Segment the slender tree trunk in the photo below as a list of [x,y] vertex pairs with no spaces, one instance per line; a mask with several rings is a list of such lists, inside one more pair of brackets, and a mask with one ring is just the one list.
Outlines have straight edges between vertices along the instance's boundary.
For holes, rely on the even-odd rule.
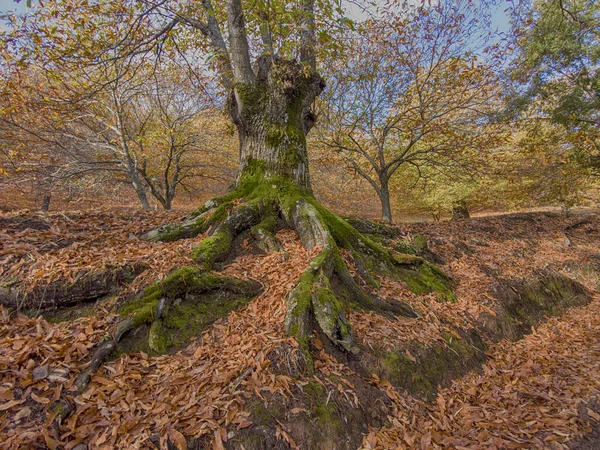
[[151,209],[147,197],[146,193],[141,184],[139,179],[137,180],[132,180],[132,185],[141,204],[142,208],[142,209],[147,211]]
[[382,219],[384,222],[391,223],[392,219],[390,199],[389,188],[387,180],[380,180],[381,185],[381,189],[378,193],[381,203],[382,209]]
[[146,193],[141,181],[135,168],[132,161],[127,157],[127,167],[131,179],[131,183],[134,189],[143,209],[147,211],[151,209],[148,200]]
[[463,219],[470,218],[470,214],[469,213],[467,204],[465,200],[460,200],[456,202],[455,202],[453,206],[452,215],[453,219]]

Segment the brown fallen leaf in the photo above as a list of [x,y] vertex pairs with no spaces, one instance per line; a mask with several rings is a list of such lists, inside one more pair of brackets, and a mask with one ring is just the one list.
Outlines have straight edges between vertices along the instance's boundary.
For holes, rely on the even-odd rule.
[[187,442],[183,434],[176,429],[174,428],[170,428],[168,434],[169,439],[174,446],[178,449],[176,450],[187,450]]
[[246,419],[244,419],[238,426],[237,428],[238,430],[247,428],[254,424],[250,421]]
[[214,437],[213,450],[225,450],[221,436],[220,432],[217,428],[214,432]]
[[600,422],[600,414],[598,414],[589,408],[587,408],[587,414],[597,422]]
[[31,409],[28,407],[24,407],[20,409],[14,417],[13,420],[17,421],[21,419],[30,415],[31,413]]
[[23,399],[19,400],[13,400],[6,403],[1,404],[0,407],[0,411],[4,411],[9,409],[17,405],[24,403],[25,400]]
[[10,388],[0,387],[0,401],[10,401],[14,399],[14,395],[11,389]]
[[50,372],[50,366],[48,364],[35,368],[32,372],[32,376],[33,380],[37,381],[40,380],[47,378]]
[[30,395],[33,400],[40,404],[45,405],[49,404],[52,400],[48,398],[41,396],[39,396],[32,392]]

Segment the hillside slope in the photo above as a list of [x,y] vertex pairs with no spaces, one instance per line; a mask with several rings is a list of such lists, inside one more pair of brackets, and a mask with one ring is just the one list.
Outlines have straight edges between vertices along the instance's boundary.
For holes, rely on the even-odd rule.
[[[258,253],[249,239],[240,239],[235,258],[225,263],[223,274],[260,283],[263,289],[253,300],[236,303],[227,316],[199,322],[196,330],[179,330],[172,324],[173,338],[163,355],[156,354],[133,335],[127,338],[128,352],[118,351],[92,375],[87,391],[77,394],[76,379],[88,365],[96,348],[107,338],[106,331],[118,322],[121,305],[153,279],[166,277],[172,268],[188,264],[191,247],[202,237],[170,243],[142,242],[136,237],[147,229],[173,219],[172,213],[72,213],[43,216],[24,212],[0,215],[0,302],[6,305],[0,309],[0,448],[216,448],[256,449],[457,448],[584,448],[597,431],[600,412],[598,401],[600,354],[600,218],[592,214],[567,218],[549,213],[524,213],[451,222],[398,225],[392,229],[369,222],[356,223],[375,240],[402,253],[412,253],[436,263],[455,280],[454,295],[416,294],[406,284],[379,277],[378,298],[400,300],[412,314],[376,315],[357,307],[347,311],[360,351],[358,355],[341,352],[317,336],[313,350],[314,368],[309,367],[296,342],[284,334],[285,298],[314,255],[304,250],[294,233],[283,229],[277,233],[284,247],[280,253]],[[23,299],[36,300],[37,308],[22,311]]]

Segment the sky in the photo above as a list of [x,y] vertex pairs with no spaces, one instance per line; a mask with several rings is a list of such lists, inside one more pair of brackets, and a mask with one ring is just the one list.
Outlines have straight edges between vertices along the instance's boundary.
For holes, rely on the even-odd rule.
[[15,12],[21,12],[19,13],[25,12],[26,8],[26,0],[23,0],[19,3],[17,3],[13,0],[0,0],[0,13]]

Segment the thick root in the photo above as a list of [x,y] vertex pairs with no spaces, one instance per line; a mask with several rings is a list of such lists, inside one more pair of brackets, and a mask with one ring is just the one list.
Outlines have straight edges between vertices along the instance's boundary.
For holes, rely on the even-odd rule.
[[220,202],[214,199],[208,201],[202,206],[185,217],[181,223],[163,225],[148,231],[141,235],[139,239],[150,241],[159,242],[169,242],[188,238],[192,238],[206,231],[211,224],[209,219],[214,215],[215,209],[219,206]]
[[146,288],[139,297],[127,303],[120,312],[126,317],[117,324],[110,337],[98,346],[89,365],[79,376],[75,383],[80,393],[86,389],[91,377],[108,357],[116,351],[124,338],[149,325],[146,343],[149,350],[157,354],[165,353],[172,347],[179,348],[191,337],[198,334],[214,321],[246,303],[260,292],[262,287],[258,282],[241,280],[228,277],[219,277],[198,267],[181,267],[173,272],[163,281]]
[[128,303],[122,310],[123,314],[131,314],[132,326],[136,327],[146,324],[154,324],[162,320],[170,314],[169,309],[176,304],[186,301],[193,303],[200,303],[204,295],[213,292],[221,294],[219,299],[214,300],[212,307],[217,308],[217,304],[228,298],[250,298],[258,294],[262,288],[259,283],[252,281],[240,280],[228,277],[223,277],[212,274],[199,267],[182,267],[176,270],[163,281],[155,284],[144,290],[140,297]]
[[323,250],[311,263],[301,277],[298,283],[290,293],[287,300],[287,310],[285,324],[286,332],[297,339],[304,351],[308,350],[308,344],[312,335],[312,325],[316,323],[331,342],[340,347],[352,353],[357,353],[358,349],[353,341],[350,325],[345,315],[345,306],[333,291],[329,279],[333,275],[334,263],[334,252],[338,249],[329,247]]
[[[452,280],[440,270],[420,257],[396,254],[365,237],[345,221],[327,211],[312,199],[301,198],[285,213],[302,240],[304,246],[309,249],[318,247],[322,250],[313,260],[287,299],[286,331],[297,339],[306,350],[312,334],[312,326],[316,324],[333,344],[351,353],[359,351],[353,340],[351,327],[346,318],[346,311],[353,304],[359,308],[415,318],[419,314],[400,301],[387,302],[374,295],[370,295],[359,286],[341,257],[339,249],[343,248],[351,252],[359,274],[366,285],[377,286],[376,274],[391,276],[406,282],[408,287],[416,293],[437,292],[444,301],[454,298],[451,290]],[[340,281],[350,301],[345,304],[332,288],[333,277]]]
[[274,232],[277,226],[278,220],[275,214],[269,214],[258,224],[251,228],[252,235],[256,241],[257,246],[263,251],[267,253],[278,252],[282,251],[282,248],[281,244],[275,236]]
[[225,260],[232,250],[232,245],[236,237],[243,232],[253,227],[258,227],[256,231],[262,230],[267,231],[266,225],[261,225],[269,216],[273,215],[272,208],[270,205],[265,205],[264,201],[251,201],[243,204],[235,209],[220,223],[216,224],[209,232],[210,237],[203,240],[200,244],[194,251],[193,256],[194,260],[208,270],[212,269],[215,263]]
[[123,265],[108,267],[101,271],[90,271],[79,276],[74,280],[60,279],[47,284],[37,286],[32,289],[24,289],[17,282],[13,285],[0,285],[0,304],[19,310],[28,310],[32,311],[64,307],[83,302],[93,301],[115,292],[119,288],[135,279],[139,274],[148,268],[144,263],[128,263]]
[[[123,309],[123,314],[131,314],[126,323],[126,331],[146,326],[147,346],[154,353],[164,353],[177,344],[177,328],[194,328],[193,323],[203,327],[258,293],[260,285],[215,275],[207,272],[229,257],[240,235],[247,232],[258,248],[266,252],[281,251],[281,246],[274,234],[280,224],[284,223],[296,230],[305,248],[319,251],[288,296],[285,326],[287,333],[297,339],[309,365],[311,344],[314,331],[319,332],[341,350],[354,355],[360,351],[353,338],[352,329],[346,315],[352,307],[386,314],[419,317],[416,312],[400,301],[385,301],[370,292],[370,287],[378,287],[378,274],[403,280],[415,293],[437,292],[442,299],[452,300],[452,280],[437,268],[418,256],[398,254],[367,237],[347,222],[322,207],[310,194],[284,180],[260,181],[255,180],[251,178],[235,191],[220,199],[211,201],[189,216],[183,223],[147,233],[146,237],[153,240],[174,240],[204,232],[209,234],[194,251],[193,257],[200,267],[181,267],[161,282],[151,286]],[[97,369],[96,359],[101,360],[114,350],[125,333],[119,333],[99,347],[90,369]],[[352,276],[341,255],[340,249],[347,250],[352,256],[359,277]],[[367,223],[369,231],[381,231],[380,227]]]

